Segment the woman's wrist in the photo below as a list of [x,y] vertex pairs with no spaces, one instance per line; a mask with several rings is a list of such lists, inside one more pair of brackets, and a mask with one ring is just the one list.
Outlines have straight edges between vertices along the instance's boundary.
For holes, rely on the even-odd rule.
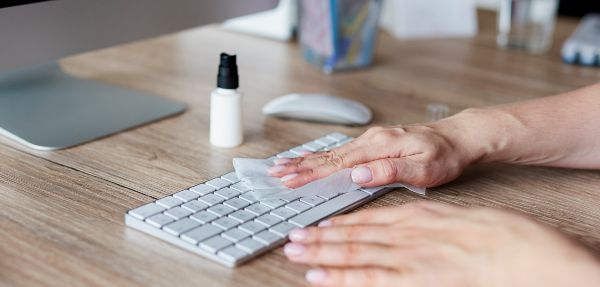
[[503,110],[491,108],[470,108],[462,111],[448,118],[431,124],[430,126],[435,129],[447,139],[456,149],[461,155],[467,164],[498,162],[510,161],[513,145],[512,140],[520,134],[525,133],[525,127],[515,116]]

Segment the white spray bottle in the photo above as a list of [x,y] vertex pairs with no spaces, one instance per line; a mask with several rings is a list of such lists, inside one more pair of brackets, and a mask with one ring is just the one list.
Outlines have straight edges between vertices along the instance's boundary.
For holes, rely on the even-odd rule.
[[242,93],[238,90],[239,84],[239,79],[235,55],[229,55],[221,52],[219,69],[217,79],[217,88],[211,93],[210,128],[210,140],[211,144],[218,147],[229,148],[240,145],[243,141],[242,116]]

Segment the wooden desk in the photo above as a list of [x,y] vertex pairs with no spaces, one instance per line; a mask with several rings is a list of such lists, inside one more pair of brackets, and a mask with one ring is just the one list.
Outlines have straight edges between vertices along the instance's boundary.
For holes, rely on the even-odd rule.
[[[235,156],[261,157],[266,156],[335,130],[358,136],[364,129],[277,120],[262,116],[260,109],[270,99],[289,92],[324,92],[361,100],[374,109],[376,125],[420,122],[424,117],[426,104],[436,102],[445,103],[455,112],[468,107],[502,103],[554,94],[597,82],[600,78],[600,70],[562,64],[555,49],[547,55],[535,56],[496,48],[493,14],[482,13],[481,34],[473,39],[398,41],[385,34],[380,37],[375,66],[370,69],[325,76],[302,61],[297,46],[223,31],[214,27],[202,28],[160,38],[74,57],[62,62],[71,74],[180,100],[190,105],[188,111],[182,115],[70,149],[53,152],[31,151],[3,137],[0,141],[0,283],[11,286],[79,286],[83,285],[126,286],[304,286],[303,273],[307,268],[287,262],[279,249],[236,269],[229,269],[124,226],[123,214],[131,208],[231,170],[231,158]],[[600,172],[495,165],[470,168],[459,180],[439,188],[431,189],[426,199],[460,204],[503,207],[527,213],[571,235],[600,253]],[[245,145],[229,150],[211,147],[208,142],[209,91],[214,87],[218,52],[234,50],[239,56],[242,89],[246,92]],[[391,193],[363,207],[398,205],[421,197],[400,190]],[[557,31],[557,43],[561,43],[577,25],[573,20],[560,20]]]

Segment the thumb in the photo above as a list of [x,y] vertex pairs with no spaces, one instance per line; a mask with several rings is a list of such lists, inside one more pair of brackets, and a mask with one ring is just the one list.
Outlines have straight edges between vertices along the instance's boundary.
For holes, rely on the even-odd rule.
[[406,160],[395,158],[394,159],[386,158],[369,162],[358,166],[353,169],[351,175],[354,182],[364,187],[373,187],[386,185],[398,182],[413,184],[414,172],[413,168],[409,166]]

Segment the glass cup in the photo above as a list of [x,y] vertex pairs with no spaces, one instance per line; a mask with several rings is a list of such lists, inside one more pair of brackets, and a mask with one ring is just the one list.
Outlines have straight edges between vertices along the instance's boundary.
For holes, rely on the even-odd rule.
[[500,9],[498,13],[498,30],[497,43],[500,47],[520,49],[535,53],[540,53],[549,50],[552,45],[552,41],[555,22],[558,4],[559,0],[501,0]]

